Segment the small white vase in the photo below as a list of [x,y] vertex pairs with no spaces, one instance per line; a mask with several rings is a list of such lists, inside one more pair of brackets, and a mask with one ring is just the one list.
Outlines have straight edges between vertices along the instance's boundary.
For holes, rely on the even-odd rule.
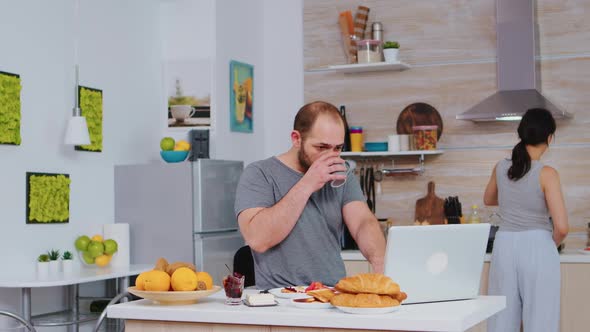
[[49,274],[53,276],[59,274],[60,270],[60,262],[57,260],[51,260],[49,263]]
[[49,262],[37,262],[37,277],[40,279],[44,279],[48,277],[49,273]]
[[400,61],[398,59],[399,48],[389,48],[383,50],[384,54],[385,62],[389,62],[392,63]]
[[73,260],[69,259],[65,260],[62,260],[61,262],[62,266],[62,270],[65,276],[66,275],[71,275],[73,272]]

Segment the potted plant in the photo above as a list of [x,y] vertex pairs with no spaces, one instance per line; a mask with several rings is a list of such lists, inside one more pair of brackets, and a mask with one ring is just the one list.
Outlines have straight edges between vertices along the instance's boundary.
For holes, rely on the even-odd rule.
[[63,255],[62,256],[62,266],[64,274],[68,274],[72,272],[73,268],[73,256],[71,252],[69,251],[64,251]]
[[39,278],[44,278],[48,276],[49,270],[49,264],[50,258],[49,260],[49,255],[45,254],[42,254],[38,256],[37,261],[37,273]]
[[396,41],[386,41],[383,45],[384,57],[386,62],[398,62],[398,55],[400,44]]
[[60,252],[61,251],[52,249],[47,254],[49,258],[49,269],[51,274],[57,274],[59,271],[59,263],[58,259],[61,257]]

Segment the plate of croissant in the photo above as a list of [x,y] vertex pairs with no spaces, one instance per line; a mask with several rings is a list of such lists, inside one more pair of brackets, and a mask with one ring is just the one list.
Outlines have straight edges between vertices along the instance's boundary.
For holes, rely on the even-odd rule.
[[399,310],[402,302],[407,298],[407,294],[401,291],[399,285],[390,278],[382,274],[372,273],[365,273],[341,279],[335,286],[335,290],[340,293],[336,293],[330,300],[331,304],[343,312],[357,314],[381,314],[393,312]]

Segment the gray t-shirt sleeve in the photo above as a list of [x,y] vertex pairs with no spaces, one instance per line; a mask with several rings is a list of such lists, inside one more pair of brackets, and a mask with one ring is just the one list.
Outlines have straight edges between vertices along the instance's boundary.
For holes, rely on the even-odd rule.
[[243,211],[250,208],[263,207],[270,207],[275,204],[272,184],[268,180],[262,169],[255,164],[249,164],[244,170],[242,174],[237,188],[234,209],[236,217]]
[[366,198],[364,196],[360,187],[360,182],[354,174],[354,172],[349,172],[347,176],[347,180],[344,186],[344,191],[342,201],[342,207],[349,203],[353,201],[359,201],[366,202]]

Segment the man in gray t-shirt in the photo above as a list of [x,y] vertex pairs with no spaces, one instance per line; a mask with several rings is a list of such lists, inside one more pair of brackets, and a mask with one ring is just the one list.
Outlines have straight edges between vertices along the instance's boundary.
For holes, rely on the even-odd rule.
[[[261,289],[294,285],[305,285],[317,280],[332,286],[346,274],[340,254],[340,239],[345,223],[364,256],[369,260],[375,272],[383,272],[383,261],[386,242],[376,219],[367,206],[358,182],[351,171],[347,175],[334,173],[346,170],[339,155],[344,141],[344,123],[336,107],[325,102],[313,102],[302,107],[295,118],[294,129],[291,134],[292,146],[290,150],[278,156],[250,164],[243,172],[237,189],[235,209],[241,232],[252,251],[254,259],[256,286]],[[346,179],[346,183],[339,187],[331,187],[330,181]]]

